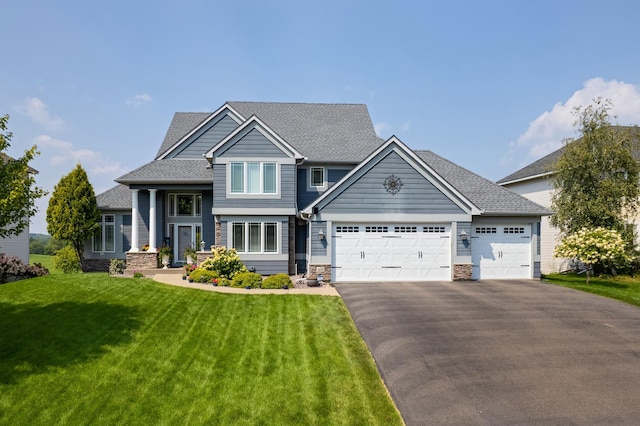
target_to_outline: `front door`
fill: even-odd
[[[186,226],[178,225],[177,253],[173,253],[176,255],[175,261],[181,262],[185,260],[185,249],[191,247],[193,239],[192,238],[193,227],[190,225]]]

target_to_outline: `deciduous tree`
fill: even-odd
[[[10,145],[12,133],[7,131],[8,115],[0,116],[0,238],[21,234],[28,225],[31,217],[37,213],[36,200],[46,195],[46,191],[36,186],[34,174],[27,164],[39,153],[36,146],[26,150],[21,158],[13,159],[5,153]]]
[[[75,169],[61,179],[55,187],[47,209],[47,230],[53,238],[69,242],[76,252],[82,271],[86,271],[84,259],[84,244],[98,229],[99,212],[94,191],[82,166],[78,164]]]
[[[572,234],[583,228],[594,228],[601,227],[618,230],[625,235],[625,241],[634,241],[626,224],[632,221],[638,211],[640,191],[640,167],[635,157],[638,152],[637,128],[613,126],[610,121],[611,100],[597,98],[590,106],[576,108],[574,112],[577,118],[574,124],[580,136],[579,138],[566,140],[563,151],[555,165],[551,179],[554,190],[552,198],[552,208],[555,212],[550,221],[566,235]]]

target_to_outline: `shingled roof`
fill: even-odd
[[[506,189],[430,151],[419,150],[414,151],[424,162],[477,207],[482,210],[484,215],[548,215],[553,213],[544,207]]]
[[[554,173],[553,167],[561,155],[564,150],[564,146],[557,150],[543,157],[507,176],[497,181],[496,183],[502,185],[530,179]],[[636,126],[611,126],[616,131],[622,131],[627,130],[631,131],[631,135],[636,138],[640,138],[640,129]],[[635,157],[640,161],[640,152],[635,152]]]
[[[126,210],[131,209],[132,203],[131,190],[126,186],[120,184],[96,196],[97,205],[100,210]]]
[[[317,161],[326,162],[346,162],[355,163],[360,162],[384,142],[377,136],[366,105],[360,104],[281,103],[265,102],[227,102],[231,107],[246,118],[255,115],[311,162]]]
[[[134,184],[209,184],[213,183],[213,174],[206,159],[165,159],[163,160],[155,160],[140,167],[116,179],[116,182],[127,185]]]

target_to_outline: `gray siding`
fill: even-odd
[[[29,226],[26,226],[22,233],[16,236],[14,235],[0,240],[0,253],[4,253],[8,256],[14,256],[19,258],[23,263],[28,264],[29,262],[29,251],[30,247],[29,234]]]
[[[327,256],[327,240],[331,237],[331,233],[327,231],[326,222],[315,221],[310,225],[312,226],[311,245],[311,256]],[[325,236],[324,240],[320,240],[319,235],[321,229]]]
[[[320,206],[323,212],[338,213],[351,213],[374,212],[420,214],[455,214],[465,212],[395,152],[391,152],[370,170],[353,182],[337,197],[327,200]],[[392,174],[401,180],[403,185],[400,191],[394,195],[387,192],[384,186],[385,179]]]
[[[267,260],[265,261],[255,261],[245,262],[245,266],[250,270],[255,269],[256,273],[266,276],[275,274],[282,273],[288,274],[289,269],[288,267],[288,263],[286,260],[278,261],[273,261]]]
[[[94,260],[95,259],[123,259],[126,257],[125,253],[131,248],[130,244],[131,240],[131,216],[130,211],[104,211],[100,214],[114,214],[115,252],[93,252],[93,239],[89,238],[84,245],[84,255],[86,259]]]
[[[284,152],[277,147],[256,129],[252,129],[250,132],[234,143],[225,144],[218,152],[216,156],[241,157],[277,158],[288,157]]]
[[[297,173],[298,177],[297,184],[297,195],[298,207],[302,209],[309,205],[323,193],[314,189],[309,189],[308,180],[309,180],[308,173],[308,169],[304,168],[300,168]],[[331,187],[349,173],[351,169],[336,169],[326,168],[327,178],[327,189]]]
[[[456,240],[456,256],[471,256],[471,222],[457,222],[457,235],[453,236]],[[460,232],[465,231],[467,235],[467,240],[463,241],[460,237]]]
[[[291,164],[280,164],[280,198],[274,198],[243,196],[238,196],[231,198],[227,198],[227,179],[226,172],[227,168],[226,164],[215,164],[213,167],[214,191],[213,206],[220,208],[256,208],[260,209],[271,208],[295,208],[295,165]]]
[[[237,123],[226,114],[219,120],[212,124],[210,124],[196,133],[172,153],[171,158],[196,158],[201,159],[203,154],[209,151],[225,137],[238,127]]]

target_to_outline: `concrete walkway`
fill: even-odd
[[[333,296],[340,297],[337,291],[332,285],[324,285],[320,287],[298,288],[294,288],[286,290],[278,289],[247,289],[216,286],[200,283],[191,283],[182,279],[182,274],[173,274],[161,273],[153,276],[152,279],[158,282],[182,287],[222,293],[249,294],[259,295],[260,294],[301,294],[312,295]]]

